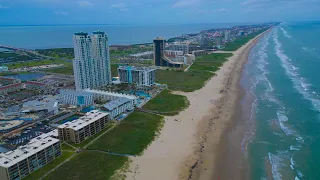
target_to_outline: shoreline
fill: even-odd
[[[246,63],[247,57],[251,49],[262,35],[268,31],[266,31],[251,40],[236,51],[229,51],[234,54],[229,58],[210,80],[200,89],[190,93],[176,92],[187,97],[190,103],[189,107],[175,116],[165,116],[165,124],[158,138],[146,149],[142,155],[131,159],[130,172],[126,172],[127,179],[131,180],[137,179],[142,180],[157,179],[161,180],[166,179],[213,179],[213,177],[221,177],[216,173],[220,169],[219,162],[224,161],[216,157],[224,153],[222,144],[228,142],[225,138],[225,134],[232,126],[236,101],[239,97],[239,83],[242,72],[243,65]],[[175,119],[181,120],[181,122],[175,121]]]

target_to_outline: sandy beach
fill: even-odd
[[[227,165],[231,165],[229,161],[224,161],[223,157],[228,154],[226,150],[228,139],[226,135],[236,120],[237,104],[237,100],[240,99],[242,93],[239,87],[239,82],[241,75],[243,65],[246,63],[250,49],[253,47],[261,35],[249,42],[233,53],[233,55],[221,68],[214,77],[209,80],[204,87],[199,90],[189,93],[175,92],[187,97],[190,102],[190,106],[178,115],[169,117],[165,117],[165,124],[159,136],[144,152],[142,156],[132,158],[130,165],[130,171],[126,175],[128,180],[150,180],[205,179],[242,179],[244,168],[237,168],[238,163],[235,168],[231,168],[227,171],[224,170]],[[181,121],[175,121],[176,118]]]

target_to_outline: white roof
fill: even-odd
[[[89,112],[84,116],[83,116],[78,119],[74,120],[70,122],[67,122],[58,126],[58,128],[68,128],[72,129],[76,131],[98,120],[108,115],[108,113],[102,112],[97,110],[93,110]]]
[[[109,96],[119,97],[123,97],[133,100],[137,99],[137,97],[133,95],[131,95],[119,93],[104,91],[94,90],[88,89],[84,91],[89,92],[96,94],[99,94]]]
[[[28,144],[21,146],[16,149],[15,150],[4,153],[0,153],[0,166],[6,168],[7,168],[31,156],[52,145],[60,141],[58,139],[52,138],[50,134],[43,134],[39,136],[30,140]]]

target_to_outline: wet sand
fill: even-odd
[[[211,78],[204,87],[199,90],[189,93],[175,92],[178,94],[185,95],[190,102],[190,106],[178,115],[169,117],[165,117],[165,124],[158,138],[144,151],[143,155],[131,159],[130,168],[130,172],[126,173],[127,179],[132,180],[165,180],[188,179],[202,179],[206,180],[217,179],[241,179],[246,178],[246,169],[241,151],[241,142],[243,138],[240,134],[244,134],[244,129],[237,125],[241,124],[238,118],[240,108],[238,108],[243,92],[239,86],[239,82],[241,75],[243,65],[246,63],[250,49],[255,45],[260,35],[237,50],[233,52],[233,56],[216,72],[217,75]],[[174,120],[176,119],[180,120],[180,122]],[[236,131],[233,131],[236,126]]]

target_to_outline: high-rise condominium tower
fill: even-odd
[[[88,35],[88,33],[81,32],[75,33],[73,38],[75,59],[73,62],[74,75],[76,88],[77,90],[86,89],[94,89],[94,88],[109,84],[111,83],[110,54],[109,56],[108,37],[104,32],[98,31],[92,33],[92,35]]]

